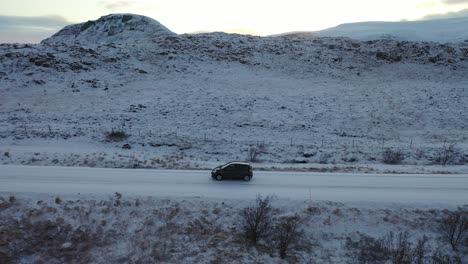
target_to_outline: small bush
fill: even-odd
[[[449,243],[452,249],[457,252],[462,248],[468,248],[468,211],[459,208],[458,210],[446,213],[446,216],[439,221],[438,229],[441,235],[441,239]]]
[[[318,162],[321,164],[328,164],[330,159],[331,159],[333,155],[330,153],[322,153],[319,158]]]
[[[436,164],[446,166],[444,165],[448,165],[455,164],[457,161],[457,157],[459,154],[454,144],[449,144],[451,145],[444,146],[436,152],[433,162]]]
[[[55,203],[57,204],[61,204],[62,201],[60,197],[56,197],[55,199]]]
[[[297,215],[289,217],[285,217],[279,220],[275,228],[275,239],[277,243],[280,258],[284,259],[287,255],[292,246],[296,245],[299,241],[302,234],[300,229],[301,225],[301,218]]]
[[[390,260],[391,258],[392,263],[412,263],[413,254],[412,245],[409,239],[409,236],[407,232],[399,233],[397,237],[391,231],[388,235],[383,238],[383,242],[384,246],[387,250],[390,255]]]
[[[248,149],[247,154],[248,158],[247,156],[249,162],[258,162],[258,159],[260,155],[266,153],[266,147],[264,144],[260,144],[256,146],[250,146]]]
[[[374,263],[383,262],[388,259],[388,254],[383,245],[381,241],[372,237],[364,235],[361,235],[359,241],[354,241],[347,237],[346,246],[347,250],[349,251],[353,257],[357,259],[358,263]]]
[[[352,162],[357,162],[359,159],[355,156],[351,156],[349,157],[342,157],[342,161],[347,162],[354,163]]]
[[[404,159],[404,155],[402,151],[401,150],[397,150],[387,149],[383,152],[382,157],[382,159],[383,163],[393,165],[401,164]]]
[[[436,264],[461,264],[463,263],[460,257],[455,255],[454,256],[450,255],[445,252],[439,250],[435,252],[434,252],[431,257],[431,262],[429,263]]]
[[[397,263],[402,264],[421,263],[425,263],[426,255],[426,241],[428,239],[424,237],[420,239],[415,247],[412,246],[411,240],[407,232],[400,233],[396,236],[392,231],[386,235],[378,239],[365,235],[361,235],[360,240],[355,242],[348,238],[346,242],[346,247],[348,251],[351,251],[351,255],[355,257],[358,261],[358,263]]]
[[[131,135],[129,135],[125,132],[120,130],[116,131],[112,130],[111,132],[107,132],[106,135],[106,140],[109,141],[122,141],[128,138]]]
[[[259,151],[256,147],[252,146],[251,145],[248,149],[247,155],[248,157],[248,161],[251,162],[255,162],[257,161],[257,157],[259,153]]]
[[[426,257],[427,259],[426,253],[427,255],[428,248],[427,241],[428,243],[428,239],[424,234],[423,238],[419,239],[414,249],[414,263],[417,264],[422,264],[426,263]]]
[[[8,152],[4,152],[4,156],[9,158],[10,156],[10,152],[6,151]]]
[[[115,192],[114,199],[114,206],[116,206],[116,207],[121,205],[122,204],[121,197],[122,199],[122,194],[117,192]]]
[[[241,217],[241,227],[245,238],[253,244],[257,244],[257,242],[261,239],[268,237],[273,226],[273,222],[272,209],[271,205],[272,197],[268,196],[264,198],[258,195],[255,205],[251,207],[244,208],[240,213]]]

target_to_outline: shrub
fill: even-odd
[[[122,204],[121,197],[122,199],[122,194],[117,192],[115,192],[114,197],[114,206],[116,206],[116,207],[121,205]]]
[[[443,166],[452,164],[456,163],[456,158],[458,155],[458,151],[457,153],[454,143],[449,145],[444,146],[436,152],[433,163],[434,162],[436,164],[443,165]]]
[[[351,162],[349,163],[356,162],[359,160],[356,156],[355,156],[352,156],[348,157],[342,157],[342,161],[347,162]]]
[[[270,196],[263,198],[258,195],[255,205],[251,207],[244,208],[240,213],[241,217],[241,227],[245,238],[253,244],[257,244],[257,242],[261,239],[268,237],[273,226],[273,220],[271,202],[273,198]]]
[[[408,232],[403,232],[396,235],[392,232],[391,232],[386,235],[378,239],[365,235],[361,235],[359,241],[355,242],[348,238],[346,242],[346,247],[348,251],[351,251],[353,256],[356,257],[359,263],[397,263],[401,264],[420,263],[425,263],[426,255],[426,244],[427,238],[424,237],[418,241],[417,245],[413,248]]]
[[[62,202],[61,198],[57,196],[55,199],[55,203],[58,204],[60,204]]]
[[[439,221],[438,229],[441,235],[442,240],[448,242],[453,250],[457,253],[461,247],[468,247],[468,211],[459,208],[458,210],[446,213],[446,216]]]
[[[462,261],[460,257],[455,255],[455,256],[450,255],[445,252],[443,252],[439,250],[438,250],[432,254],[431,259],[431,263],[434,264],[462,264]]]
[[[329,163],[329,159],[333,158],[331,153],[322,153],[319,158],[318,162],[321,164],[327,164]]]
[[[388,148],[388,149],[385,150],[382,155],[382,159],[383,163],[388,164],[394,165],[401,164],[404,158],[404,155],[402,151],[400,150],[393,150]]]
[[[301,225],[301,221],[300,217],[296,214],[296,215],[280,219],[275,228],[275,239],[277,243],[280,258],[284,259],[287,255],[290,248],[299,242],[302,233],[300,230]]]
[[[122,141],[128,138],[130,135],[129,136],[126,132],[119,130],[116,131],[112,130],[111,132],[107,132],[106,135],[106,140],[109,141]]]
[[[353,241],[349,238],[347,238],[346,245],[347,250],[351,252],[351,255],[357,259],[359,263],[374,263],[383,262],[388,259],[388,254],[381,241],[372,237],[365,235],[361,235],[359,241]]]
[[[254,146],[250,146],[248,149],[248,154],[247,152],[248,157],[248,161],[251,162],[256,162],[257,160],[257,158],[260,153],[258,148]]]
[[[427,246],[428,239],[424,234],[423,238],[419,239],[414,249],[414,263],[417,264],[422,264],[426,263],[425,259],[426,261]]]
[[[248,161],[251,162],[256,162],[258,161],[258,157],[262,154],[264,154],[267,152],[265,144],[260,144],[256,146],[249,146],[247,156],[248,154]]]
[[[392,263],[412,263],[413,254],[412,251],[412,245],[409,240],[409,236],[407,232],[400,233],[396,237],[393,232],[391,232],[382,239],[384,247],[389,254],[391,259]]]

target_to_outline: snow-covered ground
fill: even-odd
[[[304,36],[259,37],[221,33],[176,35],[155,21],[135,16],[131,19],[118,15],[104,18],[87,27],[82,24],[65,29],[38,45],[0,44],[0,164],[167,168],[190,168],[203,167],[207,164],[247,159],[248,149],[253,147],[261,150],[257,158],[262,162],[279,166],[301,164],[383,164],[383,152],[387,149],[401,152],[403,165],[431,165],[440,163],[441,157],[449,153],[449,165],[465,164],[468,159],[467,107],[468,95],[468,43],[445,44],[386,40],[361,41],[342,38],[319,38]],[[105,135],[113,130],[125,131],[130,137],[118,142],[107,141]],[[121,149],[127,142],[132,149]]]

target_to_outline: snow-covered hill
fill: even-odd
[[[130,42],[135,42],[144,39],[150,39],[156,37],[175,34],[158,22],[148,17],[130,14],[111,14],[113,15],[104,16],[94,21],[90,21],[83,23],[71,25],[64,28],[50,38],[47,39],[41,42],[45,44],[64,43],[69,43],[73,42],[78,43],[93,43]]]
[[[391,22],[365,22],[341,24],[335,27],[311,33],[320,37],[347,37],[360,40],[391,39],[405,41],[427,41],[444,43],[449,42],[461,42],[468,41],[468,17],[463,18],[458,18],[431,20]]]
[[[52,164],[95,166],[156,167],[183,167],[189,164],[211,164],[231,160],[246,160],[249,147],[259,149],[258,159],[272,163],[381,163],[384,149],[402,150],[405,164],[433,164],[449,145],[454,144],[452,163],[466,163],[468,112],[468,43],[443,44],[389,40],[359,41],[346,38],[321,38],[299,35],[264,37],[220,33],[175,35],[154,20],[136,15],[109,15],[93,22],[69,26],[38,45],[3,44],[0,48],[0,145],[1,163]],[[122,130],[131,136],[120,142],[106,142],[106,132]],[[121,149],[124,143],[129,143],[132,149]]]

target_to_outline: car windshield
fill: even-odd
[[[230,165],[234,165],[238,163],[231,162],[229,163],[228,163],[222,166],[222,168],[225,168],[229,166]]]

